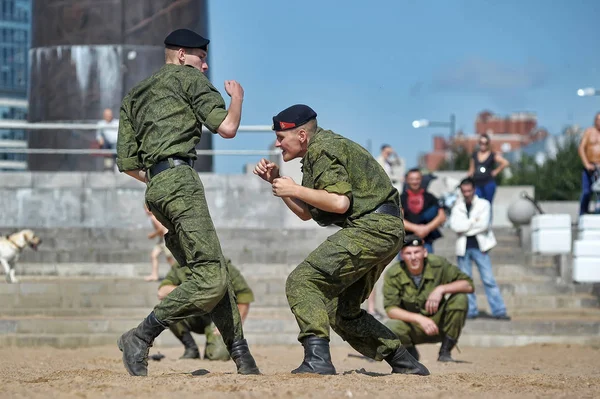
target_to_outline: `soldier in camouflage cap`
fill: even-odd
[[[383,291],[384,295],[384,306],[389,318],[387,325],[400,339],[414,357],[419,360],[419,354],[415,347],[417,344],[442,342],[437,361],[452,362],[451,351],[456,344],[466,320],[468,307],[467,294],[473,292],[474,288],[471,278],[449,262],[445,258],[427,253],[423,239],[416,235],[406,236],[404,247],[401,252],[402,261],[396,263],[389,267],[385,274]]]
[[[208,315],[196,315],[171,324],[168,329],[183,343],[185,350],[182,359],[189,359],[200,358],[200,353],[197,345],[191,333],[204,334],[206,338],[206,343],[204,353],[204,360],[229,360],[229,353],[218,330]],[[250,303],[254,301],[254,294],[239,270],[232,264],[230,259],[226,259],[228,270],[242,322],[246,319],[250,307]],[[187,267],[182,267],[176,263],[161,282],[158,291],[158,297],[161,301],[178,286],[191,277],[192,271]]]
[[[428,375],[428,370],[408,353],[394,333],[361,308],[361,304],[366,300],[383,270],[396,256],[400,248],[404,232],[399,203],[399,195],[382,167],[364,148],[344,137],[318,127],[315,111],[305,105],[293,105],[273,118],[273,128],[276,134],[276,147],[281,149],[284,162],[301,157],[303,172],[302,185],[298,185],[290,177],[280,176],[278,165],[263,159],[256,166],[253,172],[271,184],[273,194],[281,198],[291,211],[304,220],[313,219],[322,226],[335,225],[343,228],[331,236],[307,257],[289,276],[286,283],[286,292],[289,304],[300,328],[299,341],[304,345],[304,361],[293,373],[336,374],[335,368],[331,361],[329,344],[330,327],[359,352],[368,357],[380,361],[385,359],[392,367],[392,373]]]
[[[123,334],[118,341],[126,369],[132,375],[147,376],[147,359],[149,348],[157,336],[172,323],[199,312],[209,314],[220,332],[240,374],[260,374],[244,338],[241,321],[218,238],[207,206],[203,186],[198,174],[192,167],[196,154],[195,147],[200,140],[203,126],[225,138],[233,138],[239,128],[244,90],[237,81],[225,81],[225,89],[232,99],[227,110],[223,98],[206,77],[208,40],[192,31],[181,29],[170,34],[165,40],[165,65],[157,72],[134,87],[122,101],[117,146],[117,163],[119,170],[147,184],[145,199],[149,209],[168,230],[164,241],[180,265],[189,267],[193,274],[160,302],[138,327]]]

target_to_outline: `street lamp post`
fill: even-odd
[[[414,120],[412,123],[413,128],[434,127],[448,127],[450,134],[450,141],[452,141],[454,137],[456,129],[456,119],[454,114],[451,114],[449,122],[435,121],[431,121],[427,119]],[[451,167],[454,168],[454,156],[451,156]]]
[[[592,87],[587,87],[589,88],[581,88],[577,90],[577,95],[581,97],[588,96],[596,96],[600,95],[600,90],[597,89]]]
[[[451,114],[449,122],[431,121],[427,119],[422,119],[413,121],[412,124],[413,128],[434,127],[448,127],[450,131],[450,137],[451,139],[455,136],[456,122],[455,114]]]

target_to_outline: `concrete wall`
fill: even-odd
[[[35,172],[10,172],[0,174],[0,228],[20,228],[24,227],[55,228],[80,227],[91,228],[149,228],[149,222],[143,208],[143,202],[145,185],[123,174],[72,172],[55,173]],[[318,226],[313,222],[303,222],[291,214],[280,199],[273,196],[269,185],[253,175],[230,175],[200,174],[205,187],[206,195],[215,226],[219,228],[314,228]]]
[[[144,185],[126,175],[100,172],[65,172],[57,173],[35,172],[7,172],[0,175],[0,228],[42,227],[49,228],[81,227],[92,228],[148,228],[148,221],[143,209]],[[287,209],[280,199],[273,196],[269,185],[254,175],[221,175],[205,173],[201,175],[213,220],[217,228],[275,228],[296,229],[317,228],[316,222],[302,222]],[[494,225],[498,227],[512,226],[505,215],[509,206],[524,191],[533,196],[533,188],[529,186],[498,187],[493,209]],[[460,176],[440,174],[440,178],[432,184],[432,192],[437,195],[447,190]],[[547,213],[553,213],[558,210],[572,214],[574,221],[577,212],[576,205],[571,203],[564,209],[563,203],[544,202],[542,206]],[[292,161],[282,165],[282,174],[293,177],[297,183],[301,183],[300,163]]]

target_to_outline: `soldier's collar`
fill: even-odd
[[[432,280],[435,278],[435,277],[431,269],[433,268],[429,267],[429,263],[427,258],[425,258],[424,263],[424,268],[422,273],[423,279]]]

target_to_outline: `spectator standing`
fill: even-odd
[[[501,172],[504,169],[510,165],[509,163],[500,153],[492,151],[490,137],[486,134],[482,134],[479,138],[477,151],[474,152],[470,161],[468,172],[468,176],[472,178],[475,185],[476,195],[480,198],[486,199],[492,205],[497,185],[495,179]]]
[[[582,215],[588,213],[592,190],[591,188],[594,181],[594,175],[600,165],[600,112],[596,114],[594,126],[587,128],[584,133],[583,137],[579,146],[579,154],[583,164],[582,179],[582,194],[580,200],[580,207],[579,214]]]
[[[450,221],[450,228],[457,233],[456,250],[458,266],[465,274],[472,278],[472,260],[477,266],[491,311],[492,317],[499,320],[511,320],[506,311],[506,307],[501,293],[494,277],[489,252],[497,243],[494,234],[490,227],[490,202],[475,195],[475,187],[472,179],[468,178],[461,181],[460,186],[462,197],[458,199],[451,212]],[[467,318],[473,319],[479,316],[475,293],[469,293],[468,297],[469,307]]]

